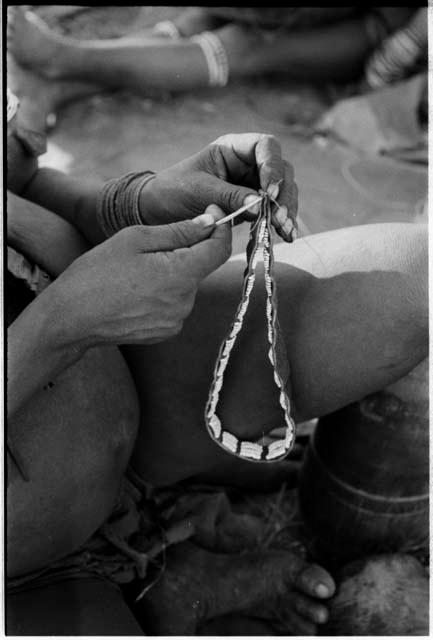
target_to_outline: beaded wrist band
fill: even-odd
[[[109,237],[116,233],[124,227],[144,224],[140,211],[139,202],[141,191],[148,182],[154,178],[156,174],[151,171],[144,171],[142,172],[131,172],[119,178],[115,178],[105,183],[99,194],[96,207],[96,214],[98,223],[105,236]]]
[[[227,85],[229,77],[229,67],[227,54],[223,45],[219,38],[212,32],[204,32],[190,38],[191,41],[197,43],[201,48],[207,62],[209,77],[209,86],[216,86],[223,87]]]
[[[289,367],[284,343],[281,337],[277,316],[277,294],[273,271],[273,245],[271,225],[271,207],[269,197],[263,197],[260,213],[257,220],[251,225],[250,238],[247,248],[247,266],[244,276],[242,298],[235,315],[230,331],[221,346],[215,367],[214,374],[205,411],[205,425],[212,439],[227,451],[237,456],[251,461],[264,462],[272,462],[284,458],[289,452],[295,440],[295,424],[290,414],[290,401],[285,389],[289,371]],[[257,441],[243,441],[224,429],[216,411],[227,365],[238,334],[242,328],[245,314],[249,304],[250,297],[255,281],[255,271],[259,258],[260,247],[262,247],[265,276],[267,336],[270,347],[268,356],[274,371],[274,381],[279,390],[279,402],[284,414],[285,437],[265,445]]]

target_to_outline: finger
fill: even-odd
[[[278,200],[279,206],[283,205],[287,207],[287,212],[288,216],[293,222],[296,220],[298,209],[298,189],[294,177],[294,170],[291,164],[286,161],[283,161],[283,166],[284,172],[283,181],[280,183]]]
[[[289,163],[285,163],[285,177],[280,187],[280,194],[278,198],[278,203],[280,207],[274,207],[272,214],[272,222],[277,232],[285,241],[290,242],[294,241],[297,226],[298,198],[298,189],[293,177],[293,169]]]
[[[281,190],[279,185],[285,178],[285,165],[282,158],[281,147],[279,142],[274,136],[268,135],[262,135],[257,142],[255,150],[255,158],[259,173],[260,184],[262,189],[270,194],[274,199],[278,196]]]
[[[224,215],[227,215],[252,202],[257,201],[259,194],[252,189],[239,185],[227,182],[213,175],[208,174],[204,177],[200,187],[200,197],[203,202],[212,202],[222,209]],[[254,203],[249,210],[254,217],[259,212],[259,203]]]
[[[231,244],[232,236],[230,226],[226,224],[218,227],[214,230],[210,237],[194,245],[187,249],[185,248],[180,249],[175,252],[179,263],[179,270],[183,270],[189,276],[201,280],[221,266],[231,256]],[[211,208],[216,208],[214,204],[207,208],[207,212]]]
[[[256,187],[270,192],[273,197],[277,197],[279,190],[277,184],[284,176],[284,165],[282,157],[280,144],[274,136],[260,133],[247,133],[245,134],[230,134],[217,139],[211,144],[217,147],[224,162],[224,177],[232,181],[238,181],[246,172],[247,168],[254,169],[258,176],[259,182]]]
[[[217,220],[225,215],[219,209],[208,207],[205,213],[191,220],[184,220],[177,223],[171,223],[166,225],[154,226],[135,226],[122,230],[122,233],[127,235],[127,241],[132,243],[139,252],[144,253],[148,253],[162,251],[173,251],[182,248],[191,246],[202,241],[210,236]]]

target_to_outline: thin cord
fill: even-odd
[[[309,248],[317,257],[325,269],[327,269],[327,267],[326,265],[319,254],[313,247],[313,246],[308,243],[305,237],[302,236],[297,239],[303,240],[305,243]]]
[[[314,248],[306,239],[304,236],[298,236],[298,239],[303,240],[307,246],[317,257],[324,268],[327,269],[327,267],[319,254]],[[270,197],[268,193],[268,196],[273,203],[279,208],[280,208],[280,206],[276,199],[271,196]],[[295,221],[294,221],[295,229],[298,228]]]

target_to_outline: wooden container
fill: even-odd
[[[301,474],[299,487],[300,507],[311,542],[313,553],[329,565],[337,565],[368,553],[418,550],[428,547],[429,525],[429,446],[428,409],[428,364],[427,360],[395,385],[320,419],[310,442]]]

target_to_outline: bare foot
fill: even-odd
[[[270,552],[223,555],[206,551],[190,543],[184,543],[171,548],[167,554],[166,568],[160,579],[136,605],[135,615],[141,620],[145,632],[154,635],[194,635],[201,624],[213,618],[235,612],[241,612],[268,620],[275,619],[279,627],[296,635],[312,635],[316,633],[318,624],[324,624],[328,618],[328,610],[324,602],[334,594],[335,586],[331,576],[320,566],[307,564],[299,555],[286,552]]]
[[[17,63],[15,59],[8,55],[8,67],[7,83],[9,88],[20,100],[20,120],[25,123],[28,128],[43,132],[47,127],[47,122],[55,120],[55,113],[60,106],[73,100],[102,91],[102,88],[97,85],[75,81],[56,81],[50,80]]]
[[[8,54],[8,66],[7,82],[8,88],[20,99],[20,119],[25,122],[32,129],[41,131],[45,131],[48,115],[56,108],[56,97],[53,89],[55,85],[50,81],[28,69],[21,66]]]
[[[68,39],[54,32],[34,13],[26,10],[20,6],[8,7],[7,34],[7,47],[18,63],[24,67],[33,69],[47,78],[58,78],[61,73],[61,61],[68,43]]]

